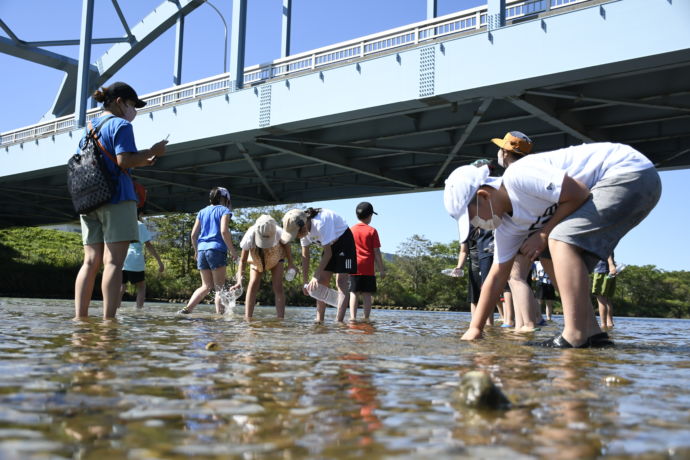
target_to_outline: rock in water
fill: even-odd
[[[478,409],[490,409],[494,410],[501,409],[505,409],[510,406],[510,402],[500,389],[495,385],[487,373],[480,371],[470,371],[463,375],[460,384],[460,397],[461,403],[468,407]]]

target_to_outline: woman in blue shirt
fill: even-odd
[[[219,295],[226,281],[227,252],[229,248],[233,259],[237,259],[237,254],[232,242],[229,226],[232,215],[230,193],[225,187],[214,187],[209,194],[210,204],[198,212],[191,234],[191,241],[195,251],[195,257],[202,281],[202,285],[193,293],[186,306],[177,313],[182,314],[189,314],[199,302],[205,298],[211,290],[215,288],[215,301],[216,313],[221,314],[225,312]]]
[[[84,260],[75,282],[75,317],[86,317],[98,271],[103,266],[101,287],[103,298],[103,318],[113,318],[121,301],[122,269],[130,241],[138,241],[138,230],[136,206],[137,198],[128,168],[152,165],[158,157],[165,154],[166,139],[155,144],[149,149],[139,151],[135,145],[132,124],[138,109],[144,107],[146,103],[139,99],[134,89],[125,83],[117,82],[94,92],[93,99],[103,104],[103,114],[91,121],[91,128],[100,128],[98,136],[100,147],[111,155],[103,153],[104,162],[117,185],[112,201],[89,213],[80,216],[84,249]]]

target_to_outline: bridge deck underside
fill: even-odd
[[[237,142],[236,138],[212,139],[204,147],[172,152],[154,167],[141,169],[135,173],[148,188],[150,212],[196,211],[205,204],[208,191],[213,186],[222,185],[231,189],[235,207],[255,206],[401,193],[443,188],[443,179],[456,167],[481,158],[495,158],[496,149],[488,140],[511,130],[524,131],[535,141],[536,151],[546,151],[588,141],[610,141],[630,144],[645,154],[661,169],[687,168],[690,159],[690,58],[683,64],[580,80],[549,87],[512,86],[512,94],[491,99],[450,94],[426,99],[426,108],[394,111],[388,115],[370,118],[357,113],[338,122],[291,129],[279,126]],[[35,225],[70,221],[75,218],[65,186],[65,173],[63,169],[40,177],[3,181],[0,187],[4,209],[0,210],[2,225]]]

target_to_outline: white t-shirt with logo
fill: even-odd
[[[322,246],[331,244],[337,240],[349,227],[347,223],[342,217],[327,209],[322,209],[319,213],[311,219],[311,229],[307,235],[301,239],[301,246],[306,247],[313,243],[316,243]]]
[[[495,232],[495,245],[494,262],[501,263],[509,261],[517,252],[527,237],[538,229],[542,228],[555,212],[560,198],[562,183],[566,174],[591,188],[600,180],[653,167],[652,163],[643,155],[627,145],[610,143],[592,143],[524,157],[509,167],[503,177],[503,183],[511,200],[513,215],[504,215],[502,224]]]

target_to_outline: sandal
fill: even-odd
[[[590,337],[582,344],[578,347],[574,347],[560,334],[548,340],[540,342],[528,342],[524,345],[537,346],[551,348],[597,348],[612,347],[616,345],[611,341],[607,333],[601,332]]]

